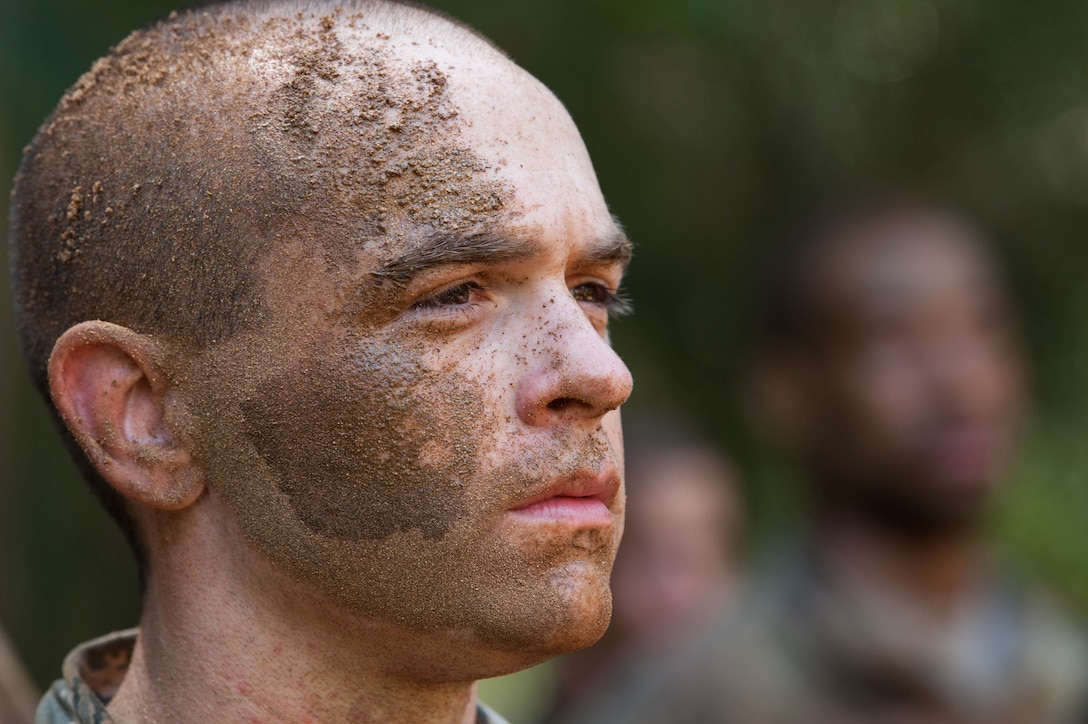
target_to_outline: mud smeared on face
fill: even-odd
[[[169,423],[184,431],[209,478],[209,487],[234,513],[245,538],[292,578],[306,582],[341,608],[422,631],[459,631],[473,641],[502,649],[555,652],[589,644],[603,631],[609,616],[608,577],[621,525],[622,501],[613,510],[617,526],[610,530],[509,531],[504,525],[507,507],[539,491],[549,479],[614,461],[620,456],[604,433],[567,432],[541,439],[521,430],[505,409],[502,379],[495,371],[472,372],[460,355],[444,350],[430,331],[405,325],[351,330],[337,314],[320,322],[301,313],[279,334],[238,341],[207,354],[192,379],[182,384],[185,403]]]
[[[425,539],[442,538],[466,513],[466,485],[475,479],[485,406],[474,384],[455,374],[436,380],[435,396],[423,400],[416,389],[426,373],[417,359],[400,347],[387,347],[333,362],[323,355],[304,358],[294,373],[261,385],[243,407],[249,437],[277,478],[280,490],[288,497],[299,519],[315,534],[351,541],[384,539],[394,533],[417,529]]]
[[[393,46],[395,40],[381,35],[359,44],[360,29],[355,20],[342,28],[351,50],[341,38],[336,20],[330,15],[313,31],[300,33],[292,21],[269,21],[266,26],[278,36],[290,32],[290,41],[254,51],[254,56],[281,68],[289,77],[272,92],[269,111],[251,117],[254,134],[291,165],[281,173],[307,182],[302,197],[316,201],[306,204],[306,216],[353,230],[379,248],[395,247],[401,234],[420,227],[445,232],[467,230],[495,217],[505,208],[510,192],[460,137],[462,122],[460,111],[450,96],[447,74],[434,59],[404,60]],[[339,263],[348,260],[360,236],[349,236],[343,243],[328,250]]]
[[[507,178],[484,159],[479,127],[471,144],[459,85],[469,52],[490,72],[507,60],[467,32],[435,19],[382,24],[381,12],[285,15],[272,2],[249,14],[221,6],[184,13],[131,36],[72,89],[29,153],[15,206],[24,271],[17,282],[23,332],[34,367],[41,369],[59,332],[82,320],[105,319],[160,338],[176,351],[167,423],[190,448],[210,492],[253,551],[295,583],[348,611],[424,631],[453,631],[504,649],[557,653],[595,641],[608,619],[608,574],[621,527],[622,501],[613,505],[614,530],[532,529],[508,525],[506,510],[550,480],[619,461],[618,437],[587,426],[543,432],[519,422],[510,391],[534,352],[525,340],[546,328],[546,319],[525,319],[507,336],[452,340],[391,317],[383,297],[396,282],[375,285],[370,273],[426,235],[473,232],[525,214]],[[550,97],[540,117],[567,120],[541,147],[558,148],[543,166],[549,174],[582,174],[563,187],[588,190],[556,205],[597,216],[578,233],[589,237],[609,222],[588,162],[562,109]],[[518,98],[544,98],[534,86]]]
[[[493,219],[503,211],[510,192],[462,139],[459,111],[451,97],[443,51],[434,60],[405,60],[402,50],[416,40],[383,32],[390,19],[365,1],[353,9],[320,15],[270,3],[252,11],[224,5],[178,13],[127,38],[91,68],[64,97],[28,149],[13,195],[13,263],[18,326],[27,361],[39,390],[47,397],[46,364],[55,341],[67,329],[82,321],[102,319],[169,340],[193,352],[269,325],[268,282],[257,273],[267,256],[308,226],[309,253],[321,252],[336,266],[393,243],[406,227],[461,229]],[[439,29],[422,14],[408,24],[430,28],[445,48],[487,47],[446,23]],[[125,526],[132,524],[112,487],[91,479]],[[313,234],[316,222],[330,233]]]
[[[92,67],[65,96],[27,150],[13,193],[12,230],[18,327],[36,384],[44,391],[46,361],[59,334],[82,321],[100,319],[203,347],[266,322],[261,282],[253,273],[286,224],[300,218],[337,228],[338,232],[318,241],[332,260],[343,264],[362,246],[388,244],[411,225],[447,230],[467,229],[498,217],[509,200],[509,190],[460,136],[463,124],[450,92],[449,57],[466,48],[501,56],[469,33],[412,8],[401,8],[423,32],[432,32],[442,42],[383,33],[391,20],[365,1],[359,8],[320,15],[271,4],[253,12],[225,6],[182,12],[127,38]],[[406,60],[403,52],[417,42],[433,42],[435,59]]]

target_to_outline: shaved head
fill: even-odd
[[[174,14],[127,37],[71,88],[28,148],[13,193],[11,237],[17,326],[26,360],[38,389],[47,395],[46,368],[55,341],[67,329],[85,320],[105,320],[197,350],[259,326],[268,316],[268,294],[290,286],[267,275],[267,258],[287,240],[318,251],[330,267],[382,256],[390,243],[421,232],[465,235],[500,217],[509,201],[508,190],[462,136],[463,124],[448,73],[466,56],[520,73],[504,54],[471,29],[427,7],[386,0],[343,2],[256,1],[219,3]],[[127,516],[114,493],[85,465],[93,486],[133,539]]]
[[[502,210],[502,185],[488,181],[481,160],[457,142],[458,110],[448,97],[446,75],[432,62],[408,59],[396,48],[398,38],[504,57],[476,33],[430,10],[404,3],[364,0],[330,7],[325,2],[226,2],[174,15],[128,37],[71,89],[29,147],[13,195],[12,237],[19,332],[35,382],[44,390],[45,366],[54,341],[64,329],[86,319],[107,319],[140,330],[202,345],[256,324],[262,316],[258,262],[274,241],[300,221],[334,224],[351,214],[351,238],[326,239],[329,255],[350,254],[361,240],[378,238],[405,220],[448,231],[464,229]],[[349,167],[336,161],[350,148],[369,162]],[[349,54],[341,37],[354,35]]]
[[[622,442],[618,409],[631,393],[632,377],[609,343],[609,320],[624,308],[620,285],[633,248],[605,202],[585,145],[566,109],[545,87],[475,32],[425,7],[385,0],[221,2],[170,16],[127,38],[72,88],[29,146],[15,186],[12,237],[17,320],[27,362],[50,401],[84,473],[133,542],[143,577],[144,612],[123,685],[107,704],[118,720],[293,720],[470,721],[476,714],[472,681],[513,671],[597,641],[612,611],[609,578],[623,523]]]

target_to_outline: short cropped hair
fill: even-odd
[[[66,94],[27,149],[13,188],[10,236],[16,326],[26,363],[38,391],[48,400],[47,365],[54,343],[66,330],[83,321],[104,320],[161,337],[195,352],[242,331],[256,329],[267,316],[259,265],[279,239],[318,223],[340,227],[353,244],[385,235],[392,214],[430,226],[465,226],[503,206],[498,189],[478,184],[440,215],[402,177],[416,173],[452,182],[480,169],[470,150],[434,144],[436,129],[452,128],[458,114],[446,97],[445,76],[431,63],[399,63],[381,49],[389,34],[407,28],[471,48],[492,46],[475,31],[427,6],[394,0],[234,0],[176,12],[129,36],[90,69]],[[62,424],[61,431],[93,489],[128,536],[143,572],[144,553],[123,499],[99,477]],[[336,31],[359,32],[366,28],[366,48],[344,47]],[[351,258],[321,236],[322,252],[331,260]],[[366,163],[337,163],[347,145]]]

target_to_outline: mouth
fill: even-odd
[[[999,431],[986,426],[965,426],[946,431],[936,437],[931,446],[931,456],[933,463],[941,477],[951,484],[963,487],[980,485],[996,475],[1001,456],[1000,451],[1005,443]]]
[[[604,528],[613,525],[611,508],[618,495],[620,484],[619,476],[615,468],[609,465],[602,472],[582,471],[552,481],[543,492],[521,500],[508,510],[508,514],[525,522],[542,524],[559,523],[579,528]]]

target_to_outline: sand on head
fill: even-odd
[[[311,2],[280,1],[221,3],[176,13],[126,38],[70,89],[28,148],[13,193],[11,232],[17,323],[24,354],[39,389],[47,398],[46,367],[54,342],[67,329],[86,320],[107,320],[171,344],[182,362],[224,342],[265,333],[278,312],[274,298],[293,285],[272,273],[301,258],[337,274],[405,242],[415,230],[466,231],[509,215],[516,192],[499,171],[501,143],[464,112],[465,103],[501,116],[502,99],[482,93],[467,74],[474,71],[511,90],[511,99],[531,99],[578,137],[559,102],[476,32],[428,9],[382,0]],[[141,552],[127,509],[115,492],[88,467],[87,478]]]
[[[114,322],[169,348],[163,362],[175,396],[165,422],[181,437],[206,475],[208,490],[244,536],[265,562],[347,610],[419,631],[444,630],[526,661],[589,641],[607,621],[607,573],[612,547],[602,542],[593,553],[548,550],[535,557],[489,540],[485,493],[518,485],[516,474],[480,476],[481,441],[498,428],[506,411],[480,379],[456,378],[426,364],[433,339],[387,339],[363,317],[354,330],[329,314],[324,327],[298,323],[318,308],[322,291],[349,289],[374,262],[404,249],[420,232],[465,232],[522,222],[544,226],[560,216],[592,218],[595,232],[611,223],[582,141],[561,104],[541,85],[475,33],[427,10],[389,2],[282,2],[221,3],[172,15],[124,40],[72,88],[30,146],[15,187],[13,222],[17,304],[24,349],[41,387],[52,344],[67,328],[89,319]],[[328,375],[303,375],[312,390],[356,414],[343,420],[292,401],[289,373],[307,353],[329,366]],[[548,580],[548,565],[565,570],[589,557],[597,579],[592,601],[575,612],[561,584]],[[345,451],[382,463],[347,493],[336,460]],[[371,479],[401,484],[397,516]],[[336,392],[336,382],[353,363],[369,371]],[[300,459],[276,443],[311,432],[295,449],[314,452]],[[465,501],[455,496],[460,479],[480,478]],[[568,632],[579,618],[592,618],[575,641]],[[558,205],[549,193],[560,186],[569,192]],[[329,473],[317,482],[302,474],[317,469]],[[445,449],[434,452],[434,428]],[[550,238],[568,243],[562,228]],[[107,500],[116,493],[99,480]]]
[[[450,230],[467,228],[498,216],[510,195],[469,143],[458,140],[466,125],[449,81],[473,59],[528,82],[529,77],[474,31],[422,8],[391,2],[282,2],[221,3],[180,13],[132,34],[101,60],[68,92],[28,149],[13,195],[12,235],[19,330],[31,370],[43,392],[45,363],[62,330],[87,319],[101,319],[202,346],[258,324],[264,317],[259,278],[252,272],[284,224],[296,219],[340,228],[340,239],[319,234],[330,258],[350,256],[363,241],[377,242],[412,225]]]

